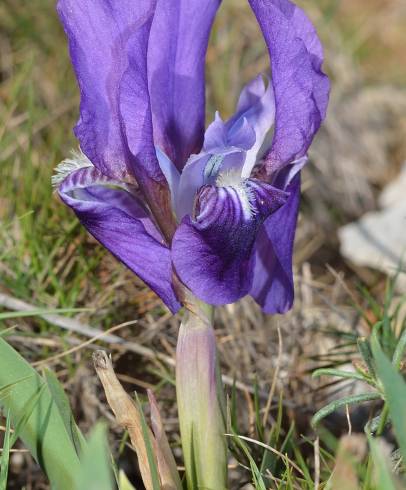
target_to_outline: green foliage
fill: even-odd
[[[14,430],[11,446],[13,445],[17,437],[20,437],[33,456],[42,467],[47,475],[53,487],[58,490],[70,490],[74,488],[75,476],[78,472],[80,467],[79,459],[71,433],[67,432],[63,416],[46,381],[13,349],[0,337],[0,406],[9,411],[11,420]],[[55,380],[53,383],[53,389],[55,389]]]
[[[136,490],[130,482],[124,472],[125,471],[120,470],[119,475],[119,489],[122,490]]]
[[[396,358],[392,364],[384,354],[376,336],[372,337],[372,348],[378,376],[383,388],[385,402],[387,403],[390,416],[394,429],[404,460],[406,460],[406,418],[405,414],[406,400],[406,384],[403,378],[395,367],[396,363]]]
[[[60,384],[55,374],[47,368],[44,373],[47,385],[53,400],[57,407],[65,427],[65,429],[74,445],[77,455],[86,448],[86,443],[81,432],[77,426],[66,394]]]
[[[388,462],[387,458],[379,444],[379,441],[372,439],[374,438],[369,437],[369,443],[371,450],[371,456],[374,466],[376,483],[375,481],[375,488],[378,490],[397,490],[392,472]]]
[[[81,454],[81,462],[80,469],[76,477],[75,490],[114,490],[110,460],[106,434],[106,429],[104,425],[98,424],[93,430],[86,445],[84,445]]]
[[[7,490],[8,468],[9,464],[9,460],[11,445],[11,421],[10,410],[8,410],[6,421],[6,425],[4,438],[2,452],[0,460],[0,490]]]
[[[333,412],[340,408],[369,401],[380,399],[381,397],[380,393],[375,393],[367,393],[345,397],[334,401],[330,403],[321,409],[313,416],[312,421],[312,425],[315,426],[324,418],[329,415]]]
[[[368,317],[358,304],[356,306],[371,328],[371,338],[360,337],[354,339],[352,343],[357,346],[358,354],[362,362],[353,362],[355,371],[351,371],[333,368],[324,368],[316,369],[313,373],[313,377],[330,376],[346,379],[351,379],[364,382],[373,388],[372,392],[342,398],[332,402],[318,411],[312,419],[312,424],[316,425],[325,417],[340,408],[349,405],[385,398],[380,378],[382,374],[382,367],[379,374],[376,372],[377,354],[382,362],[383,351],[393,359],[393,365],[399,369],[406,344],[406,325],[404,320],[400,334],[396,335],[391,326],[397,323],[400,305],[390,314],[396,278],[388,282],[384,304],[382,308],[366,289],[361,289],[369,307],[373,312],[378,321],[373,325]],[[355,361],[355,355],[351,359]]]
[[[263,407],[260,401],[258,389],[254,389],[254,398],[255,436],[249,437],[241,435],[242,431],[240,427],[241,418],[238,417],[238,395],[234,385],[231,394],[228,409],[228,426],[230,451],[242,467],[249,471],[250,480],[255,489],[262,489],[285,488],[291,490],[296,488],[313,489],[314,484],[308,459],[304,452],[308,442],[297,436],[294,423],[286,430],[283,422],[284,414],[283,395],[280,395],[273,424],[263,420]]]
[[[377,321],[373,324],[365,314],[365,319],[370,323],[371,335],[367,338],[358,338],[356,343],[359,356],[363,362],[353,362],[356,372],[330,368],[324,368],[314,371],[313,376],[331,376],[362,381],[372,387],[372,391],[361,395],[356,395],[335,400],[317,412],[314,416],[312,421],[315,426],[325,417],[339,408],[372,400],[382,400],[383,406],[379,414],[365,425],[365,432],[367,436],[370,449],[366,468],[366,472],[360,472],[359,477],[363,484],[363,490],[392,490],[406,487],[406,482],[400,482],[398,477],[393,473],[393,463],[396,459],[403,464],[400,467],[400,473],[404,472],[404,461],[406,457],[406,420],[405,416],[406,400],[406,384],[401,372],[406,344],[406,324],[404,319],[395,331],[394,325],[399,325],[399,312],[402,302],[395,308],[391,307],[394,296],[394,281],[388,283],[383,308],[364,290],[364,296]],[[396,455],[396,449],[392,454],[392,465],[383,448],[385,444],[381,438],[384,430],[392,425],[403,458],[402,462]]]

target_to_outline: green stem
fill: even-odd
[[[388,415],[389,415],[389,406],[385,403],[380,416],[379,423],[378,427],[376,431],[376,436],[381,436],[385,427]],[[372,472],[372,468],[373,462],[370,454],[368,460],[366,474],[364,483],[363,490],[370,490],[371,486]]]
[[[182,444],[184,456],[188,490],[200,488],[207,490],[223,490],[227,488],[227,454],[225,418],[223,410],[224,396],[219,373],[215,337],[212,325],[213,317],[213,307],[194,300],[193,304],[189,302],[188,307],[180,327],[177,349],[176,382],[178,410]]]
[[[389,408],[387,403],[385,403],[380,416],[379,423],[376,433],[376,436],[381,436],[384,430],[387,420],[389,413]]]

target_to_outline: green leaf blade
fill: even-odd
[[[107,443],[106,430],[103,424],[97,424],[93,430],[87,443],[84,447],[80,458],[81,462],[80,470],[76,478],[76,484],[73,488],[76,490],[114,490],[112,472]]]
[[[404,460],[406,460],[406,419],[405,415],[406,397],[406,384],[401,375],[385,355],[382,350],[376,338],[372,339],[372,349],[376,365],[376,369],[383,386],[385,394],[385,398],[389,408],[389,412],[392,420],[393,426]]]
[[[41,377],[11,346],[0,337],[0,406],[10,411],[12,424],[16,430],[14,437],[20,437],[38,463],[42,466],[50,481],[53,489],[60,490],[70,490],[74,489],[75,478],[80,468],[79,459],[64,424],[49,388]],[[1,397],[2,389],[6,389],[6,395]]]

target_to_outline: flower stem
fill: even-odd
[[[180,327],[177,349],[176,378],[177,398],[181,436],[185,463],[187,484],[189,490],[195,490],[200,487],[209,490],[223,490],[227,488],[227,448],[225,436],[224,396],[219,375],[215,337],[212,325],[213,313],[213,308],[197,301],[194,308],[187,309]]]

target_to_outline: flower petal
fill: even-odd
[[[257,159],[258,153],[263,143],[268,132],[274,124],[275,116],[275,105],[273,89],[269,81],[266,87],[263,76],[260,74],[243,88],[239,98],[236,114],[228,121],[229,134],[233,134],[236,128],[241,124],[241,120],[245,120],[255,132],[255,138],[254,143],[247,152],[246,157],[242,171],[242,178],[249,178]]]
[[[75,133],[85,154],[100,171],[113,178],[127,179],[134,164],[129,157],[127,145],[122,133],[119,109],[119,85],[122,77],[128,66],[126,44],[131,37],[139,38],[140,49],[133,55],[141,60],[146,59],[147,53],[147,43],[142,41],[148,39],[149,27],[155,4],[154,0],[138,0],[136,9],[133,0],[123,0],[113,2],[102,0],[59,0],[57,8],[69,41],[70,53],[78,81],[81,94],[80,118],[75,128]],[[147,80],[139,76],[134,78],[133,89],[143,93],[147,92]],[[142,133],[145,144],[152,145],[152,131],[144,137],[145,127],[141,124],[136,134]],[[152,166],[159,170],[158,162],[152,162]],[[142,117],[138,115],[138,120],[142,122]]]
[[[92,166],[75,171],[60,184],[58,191],[61,198],[67,205],[71,207],[82,223],[92,235],[114,255],[144,281],[154,291],[159,295],[172,312],[176,312],[180,307],[172,287],[172,269],[169,249],[164,245],[162,237],[150,218],[148,213],[139,200],[135,196],[124,190],[114,187],[117,183],[108,179]]]
[[[168,184],[171,195],[172,209],[175,210],[175,200],[178,193],[179,183],[180,179],[180,175],[178,170],[171,160],[167,156],[167,155],[158,148],[156,148],[156,152],[160,167],[164,175]]]
[[[122,118],[122,125],[131,155],[132,170],[143,194],[160,228],[169,242],[175,230],[175,224],[172,211],[170,190],[160,165],[153,139],[152,120],[151,110],[147,79],[147,59],[146,55],[151,23],[151,17],[147,22],[127,39],[125,47],[127,51],[128,65],[120,81],[119,90],[119,107]],[[167,171],[166,175],[169,180],[170,176]]]
[[[214,154],[202,152],[201,154],[191,156],[181,174],[177,194],[175,197],[176,208],[176,214],[180,220],[187,214],[192,214],[193,204],[198,190],[204,185],[208,183],[213,183],[220,168],[225,168],[229,169],[234,168],[242,168],[245,157],[245,151],[232,147],[225,147],[220,149],[216,149]]]
[[[304,156],[326,113],[329,91],[329,80],[321,69],[323,58],[322,48],[315,29],[302,10],[288,0],[248,0],[258,20],[270,53],[272,73],[272,82],[275,96],[276,114],[274,135],[272,145],[265,159],[266,170],[269,175],[282,166]]]
[[[155,142],[175,164],[180,171],[189,156],[200,151],[203,141],[205,117],[205,58],[211,26],[221,0],[158,0],[152,27],[148,51],[148,75],[152,109]]]
[[[266,219],[259,231],[255,246],[255,264],[253,284],[250,293],[266,314],[284,313],[292,307],[294,296],[294,289],[292,267],[293,246],[300,200],[300,174],[297,174],[287,189],[290,195],[285,205]]]
[[[234,302],[248,293],[252,285],[254,263],[252,249],[258,228],[266,217],[284,204],[287,197],[286,193],[264,183],[254,180],[248,180],[238,186],[217,187],[213,185],[205,186],[200,190],[196,200],[196,217],[185,216],[174,237],[172,248],[172,257],[175,268],[181,280],[196,295],[202,300],[214,305]]]

